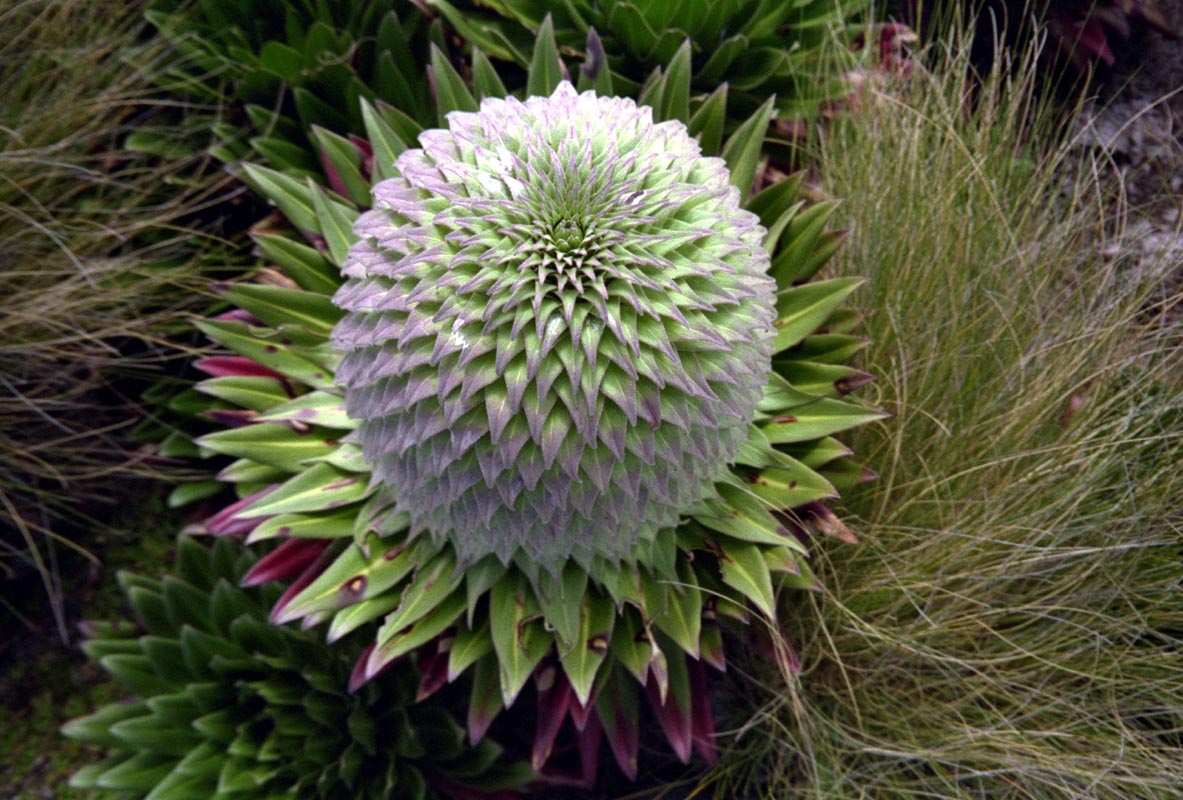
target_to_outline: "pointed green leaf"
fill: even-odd
[[[306,290],[323,295],[332,295],[343,281],[338,269],[333,265],[316,249],[283,236],[258,234],[253,238],[265,257],[271,260],[290,278]]]
[[[369,539],[369,555],[356,545],[347,546],[323,572],[288,603],[276,617],[277,622],[283,623],[325,611],[334,611],[390,593],[396,597],[403,593],[390,591],[415,569],[419,552],[415,547],[407,547],[404,542],[387,540],[375,536]]]
[[[722,143],[723,131],[726,118],[727,96],[727,84],[723,83],[708,96],[690,118],[688,129],[691,135],[697,137],[704,154],[710,156],[719,154]]]
[[[464,592],[456,591],[432,608],[412,625],[387,639],[376,648],[370,659],[385,662],[393,661],[428,642],[441,634],[461,616],[465,607]],[[379,641],[383,641],[385,626],[378,633]]]
[[[363,99],[360,104],[361,112],[369,141],[373,150],[373,166],[378,178],[386,179],[394,176],[397,172],[394,165],[399,155],[407,149],[407,145],[389,124],[384,120],[370,103]]]
[[[480,48],[474,47],[472,55],[473,84],[479,101],[488,98],[504,98],[509,94],[495,69]]]
[[[300,427],[312,425],[343,430],[351,430],[357,426],[357,422],[349,418],[345,412],[343,396],[325,391],[313,391],[274,406],[256,419],[260,422],[280,422],[293,423]]]
[[[455,591],[463,579],[463,572],[456,569],[455,557],[450,550],[444,550],[434,555],[431,559],[421,563],[403,594],[401,603],[386,620],[376,637],[379,649],[413,623],[430,613]]]
[[[371,201],[370,183],[361,175],[360,164],[361,156],[357,148],[349,139],[318,126],[312,126],[312,133],[321,150],[322,156],[332,168],[340,184],[330,183],[339,191],[344,189],[349,199],[360,206],[369,206]]]
[[[721,573],[724,583],[738,591],[747,598],[770,620],[776,620],[775,603],[770,572],[758,545],[730,540],[721,540],[718,544],[721,551],[720,562]]]
[[[588,579],[587,571],[572,562],[565,566],[560,580],[548,574],[541,575],[535,583],[535,595],[539,603],[546,624],[553,628],[558,635],[561,647],[572,646],[577,642],[580,631],[581,605],[585,597]]]
[[[447,114],[453,111],[474,112],[479,110],[478,105],[461,78],[442,51],[433,45],[431,49],[431,66],[437,98],[438,127],[447,128]]]
[[[570,681],[580,704],[586,706],[589,701],[595,679],[609,649],[613,636],[613,629],[616,616],[614,607],[610,599],[595,592],[589,592],[580,607],[580,625],[575,645],[560,655],[562,666]]]
[[[510,707],[533,670],[550,648],[553,639],[544,632],[541,622],[531,620],[539,615],[539,611],[533,593],[525,579],[519,572],[499,582],[492,588],[490,600],[490,631],[499,666],[501,690],[505,707]]]
[[[358,215],[356,210],[329,198],[325,192],[309,179],[306,179],[319,223],[319,229],[326,241],[330,256],[335,264],[343,265],[350,249],[357,239],[353,232],[353,224]]]
[[[779,352],[797,344],[810,334],[815,332],[830,314],[856,289],[865,282],[859,278],[838,278],[812,282],[802,285],[780,290],[777,297],[777,319],[774,323],[777,332],[774,342],[774,351]]]
[[[675,55],[666,68],[664,75],[664,83],[658,117],[661,121],[676,120],[688,125],[690,119],[689,104],[691,69],[691,42],[687,38],[678,49]]]
[[[747,119],[728,139],[722,151],[722,156],[731,173],[731,183],[739,189],[742,197],[747,197],[752,189],[755,175],[760,159],[764,137],[773,112],[774,98],[770,96],[752,116]]]
[[[327,442],[322,434],[314,430],[296,431],[289,424],[261,422],[237,428],[231,428],[201,437],[197,442],[203,447],[215,452],[240,458],[247,458],[289,473],[301,472],[301,461],[328,454],[336,447],[335,442]]]
[[[820,398],[803,405],[795,407],[782,414],[760,423],[761,429],[771,442],[778,444],[788,444],[816,439],[884,418],[883,412],[840,400],[828,398]]]
[[[254,528],[248,536],[247,543],[251,544],[273,538],[347,538],[353,535],[357,512],[357,507],[345,507],[328,513],[293,513],[277,514],[264,521]]]
[[[537,34],[532,57],[528,70],[526,97],[540,96],[549,97],[563,80],[563,66],[560,60],[554,36],[554,28],[552,16],[548,13]]]
[[[252,164],[245,164],[243,168],[247,179],[259,193],[276,205],[290,223],[299,230],[320,233],[320,225],[313,203],[313,198],[307,184],[275,170]]]
[[[448,680],[453,681],[458,677],[474,663],[488,653],[492,652],[493,646],[489,630],[489,623],[486,619],[477,627],[473,629],[465,625],[460,626],[453,641],[449,652],[448,671]]]
[[[240,514],[243,518],[283,513],[324,511],[342,506],[363,499],[369,492],[366,481],[357,475],[342,472],[326,464],[317,464],[287,481],[274,491],[263,497]]]
[[[317,293],[269,285],[243,283],[231,285],[221,290],[222,296],[252,314],[266,324],[276,327],[283,324],[294,324],[302,326],[311,332],[327,335],[343,314],[326,295]]]
[[[678,565],[678,584],[662,583],[665,588],[665,606],[664,613],[654,613],[652,619],[657,628],[664,633],[685,652],[697,659],[702,616],[703,603],[702,595],[692,569],[687,561],[681,560]]]

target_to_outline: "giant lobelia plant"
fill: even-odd
[[[747,198],[774,103],[770,98],[723,143],[724,101],[717,95],[691,100],[685,48],[649,89],[650,106],[614,96],[608,71],[584,70],[572,88],[547,25],[534,49],[524,102],[509,95],[480,52],[474,55],[474,94],[438,49],[431,58],[442,128],[420,133],[416,149],[376,107],[362,103],[369,138],[351,158],[329,156],[340,194],[262,166],[247,166],[244,173],[304,237],[268,232],[256,240],[271,263],[258,279],[220,287],[235,309],[198,327],[233,352],[198,363],[211,377],[197,386],[214,404],[205,415],[232,426],[198,440],[203,451],[235,458],[219,475],[240,497],[206,521],[204,531],[280,544],[260,560],[252,575],[295,579],[271,613],[276,622],[327,623],[330,641],[372,624],[372,643],[354,671],[357,687],[415,651],[424,665],[426,691],[470,675],[469,736],[474,741],[533,682],[537,709],[532,763],[542,769],[565,719],[571,718],[589,775],[603,732],[624,773],[636,776],[640,693],[646,696],[678,757],[715,754],[704,664],[724,669],[723,628],[775,626],[777,587],[815,587],[806,544],[814,534],[849,535],[822,502],[866,474],[832,435],[883,415],[843,397],[870,377],[846,364],[865,342],[847,332],[858,316],[842,306],[859,281],[815,278],[845,235],[825,228],[832,204],[804,205],[792,178]],[[353,190],[372,185],[372,209],[360,214]]]
[[[224,540],[208,549],[189,536],[179,538],[176,574],[156,580],[121,572],[120,581],[135,621],[91,622],[84,651],[135,695],[130,700],[116,703],[64,726],[66,736],[103,747],[109,755],[75,774],[70,785],[125,798],[214,798],[221,800],[273,798],[431,798],[436,797],[507,798],[533,775],[523,764],[497,765],[503,751],[487,739],[474,747],[465,746],[463,729],[438,706],[415,705],[417,673],[409,663],[354,693],[347,691],[351,662],[348,646],[329,647],[312,634],[269,624],[266,611],[280,591],[275,587],[239,588],[237,582],[256,583],[250,554]]]

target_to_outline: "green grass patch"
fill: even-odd
[[[1183,796],[1183,604],[1179,603],[1183,481],[1177,467],[1183,447],[1183,355],[1180,332],[1163,322],[1182,299],[1162,295],[1161,270],[1136,258],[1094,179],[1092,163],[1074,164],[1052,137],[1063,121],[1035,96],[1030,67],[969,84],[964,53],[940,54],[940,66],[866,95],[860,115],[828,136],[819,168],[828,192],[845,200],[838,220],[853,229],[839,272],[871,278],[861,297],[870,347],[865,368],[879,378],[873,396],[894,418],[850,437],[880,478],[846,497],[845,518],[861,543],[828,546],[817,566],[824,594],[788,597],[787,632],[804,661],[801,675],[785,681],[765,667],[758,678],[779,693],[733,741],[733,753],[711,777],[716,798],[741,796],[755,781],[774,798],[1138,798]]]

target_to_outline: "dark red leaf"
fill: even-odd
[[[261,558],[242,578],[241,585],[245,587],[255,586],[274,581],[286,579],[303,571],[321,556],[333,539],[316,539],[294,538],[281,543],[277,548]]]
[[[228,505],[205,520],[202,526],[205,532],[211,535],[222,537],[227,536],[241,536],[247,534],[265,520],[267,516],[239,517],[239,514],[258,500],[273,491],[278,486],[272,485],[255,492],[248,496]]]
[[[241,356],[212,356],[198,360],[195,364],[196,368],[214,377],[243,376],[271,377],[283,380],[283,375],[252,360]]]
[[[532,766],[536,771],[541,769],[550,756],[555,740],[574,697],[574,691],[568,679],[553,665],[546,665],[538,674],[536,681],[538,687],[537,696],[537,727],[532,750]]]
[[[712,708],[708,691],[705,670],[701,662],[688,659],[687,664],[691,698],[691,733],[694,749],[707,763],[716,763],[718,756],[715,740],[716,734]]]

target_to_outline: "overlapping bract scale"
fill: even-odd
[[[770,368],[775,292],[758,218],[742,208],[721,159],[704,158],[681,122],[653,123],[651,110],[625,99],[579,94],[565,82],[548,98],[485,100],[477,113],[452,113],[447,130],[428,131],[396,161],[399,175],[374,186],[374,209],[359,217],[336,304],[348,312],[331,337],[344,356],[337,376],[374,477],[411,516],[414,527],[451,542],[464,562],[492,553],[506,563],[525,553],[531,565],[554,572],[569,558],[588,566],[596,557],[631,560],[634,549],[706,495],[745,439]]]

